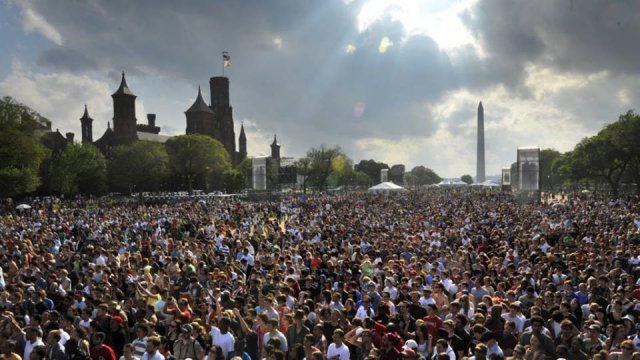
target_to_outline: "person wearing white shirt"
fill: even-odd
[[[336,329],[333,334],[333,338],[334,342],[329,345],[327,352],[327,360],[350,360],[350,353],[349,349],[343,342],[344,332],[340,329]]]
[[[30,359],[30,355],[34,348],[39,346],[43,346],[45,345],[42,339],[42,332],[39,328],[33,327],[29,327],[26,331],[24,336],[26,341],[25,347],[23,355],[23,359]]]
[[[160,354],[159,350],[161,343],[161,339],[158,337],[152,337],[148,339],[146,347],[146,351],[143,355],[141,360],[165,360],[165,357],[161,354]]]
[[[227,318],[222,318],[219,323],[219,328],[215,326],[212,326],[210,333],[212,340],[212,345],[220,347],[226,360],[228,354],[234,351],[234,347],[235,341],[234,337],[229,333],[230,320]]]

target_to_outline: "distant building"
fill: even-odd
[[[113,103],[113,128],[109,121],[106,130],[100,138],[94,141],[92,132],[93,120],[90,116],[86,104],[84,114],[80,119],[82,136],[81,140],[83,144],[94,144],[105,156],[110,157],[115,146],[131,143],[136,140],[145,140],[165,143],[171,137],[160,134],[161,129],[156,123],[156,114],[147,114],[147,124],[137,124],[135,107],[137,97],[130,89],[126,81],[125,73],[123,71],[120,86],[112,95]],[[233,117],[229,99],[229,79],[225,77],[212,77],[210,81],[211,99],[211,105],[207,105],[202,96],[200,87],[195,101],[191,107],[185,111],[186,121],[186,133],[207,135],[221,142],[229,154],[233,163],[238,164],[247,157],[247,140],[243,124],[238,139],[238,150],[236,151],[235,137]],[[279,144],[277,150],[279,154]]]

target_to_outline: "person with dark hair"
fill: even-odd
[[[90,352],[90,356],[92,360],[116,360],[115,351],[109,346],[104,344],[106,336],[103,332],[98,332],[93,334],[92,340],[93,346]]]
[[[125,344],[129,343],[128,338],[128,331],[125,330],[126,325],[122,317],[118,316],[112,316],[110,322],[110,327],[105,340],[105,344],[113,349],[117,358],[121,358],[124,348]]]
[[[46,356],[48,360],[68,360],[65,350],[64,346],[60,344],[61,334],[60,330],[54,330],[50,331],[47,337],[46,350]]]
[[[534,336],[540,341],[542,348],[547,356],[555,357],[555,343],[553,339],[543,333],[544,324],[545,322],[543,318],[539,316],[532,316],[531,321],[531,330],[523,333],[520,338],[519,343],[524,346],[531,345],[531,337]]]
[[[1,356],[3,360],[22,360],[22,358],[15,352],[16,348],[16,342],[12,340],[6,340],[0,347]]]
[[[39,346],[34,347],[32,351],[30,353],[29,360],[45,360],[47,355],[47,351],[46,346],[42,345],[37,345]]]

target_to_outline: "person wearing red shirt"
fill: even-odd
[[[427,309],[427,316],[423,317],[428,334],[437,339],[437,335],[438,329],[442,328],[442,321],[436,314],[437,310],[437,306],[434,304],[428,304]]]
[[[94,346],[90,350],[90,356],[92,360],[116,360],[115,352],[112,348],[107,345],[103,344],[106,336],[103,332],[98,332],[93,335],[93,340]]]

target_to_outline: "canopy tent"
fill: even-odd
[[[453,180],[449,179],[447,180],[442,180],[439,184],[438,182],[437,186],[442,187],[447,187],[464,186],[468,186],[468,184],[467,183],[460,180]]]
[[[497,187],[502,186],[496,182],[492,180],[486,180],[486,181],[479,183],[474,183],[473,186],[484,187]]]
[[[17,206],[16,209],[20,211],[31,209],[31,206],[26,204],[21,204]]]
[[[402,187],[395,184],[391,182],[383,182],[379,184],[372,187],[367,190],[370,192],[388,192],[402,191],[406,190]]]

